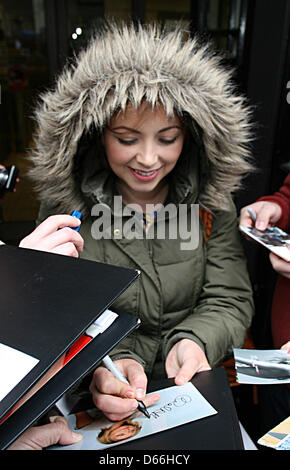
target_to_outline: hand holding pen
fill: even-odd
[[[50,252],[69,256],[78,257],[83,249],[84,242],[81,236],[77,232],[80,222],[75,216],[64,214],[54,215],[49,217],[36,227],[34,231],[24,238],[19,245],[22,248],[27,248]]]
[[[241,226],[254,227],[259,230],[263,231],[269,226],[273,226],[278,222],[281,217],[282,213],[280,206],[276,203],[265,201],[259,201],[244,207],[241,211],[239,223]]]
[[[121,373],[117,367],[114,363],[110,358],[111,357],[107,356],[103,359],[103,363],[108,370],[113,373],[114,377],[123,382],[129,385],[129,383]],[[150,416],[145,405],[142,400],[137,400],[138,404],[138,410],[142,412],[147,418],[150,418]]]
[[[101,366],[96,369],[90,386],[93,400],[97,408],[101,410],[110,421],[119,421],[132,415],[140,406],[140,401],[142,401],[146,408],[158,401],[160,397],[156,392],[146,396],[147,379],[142,366],[136,361],[132,359],[122,359],[114,362],[114,364],[122,374],[122,380],[117,379],[113,373],[106,367]]]

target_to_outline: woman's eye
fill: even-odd
[[[119,142],[120,143],[124,145],[134,145],[132,144],[136,143],[137,139],[123,139],[119,137],[117,138]]]
[[[164,144],[168,145],[173,143],[177,140],[177,136],[171,139],[160,138],[159,141]]]

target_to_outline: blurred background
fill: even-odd
[[[0,201],[0,238],[7,243],[16,244],[33,229],[39,205],[30,182],[25,174],[29,164],[25,155],[33,143],[33,121],[31,117],[38,96],[41,92],[54,84],[56,77],[68,59],[86,45],[92,31],[99,28],[106,17],[138,22],[157,20],[169,29],[181,21],[190,34],[197,32],[206,39],[210,39],[218,50],[223,52],[225,63],[235,67],[235,79],[238,87],[247,97],[254,110],[255,130],[253,152],[258,170],[256,174],[245,180],[244,188],[236,197],[236,204],[238,208],[278,189],[289,170],[290,109],[290,0],[74,0],[0,0],[0,164],[6,165],[15,164],[20,170],[20,180],[15,193],[6,194]],[[255,294],[256,314],[252,329],[256,347],[263,348],[271,347],[269,317],[275,274],[269,265],[268,254],[265,250],[245,241],[245,249]],[[236,394],[240,405],[239,412],[243,413],[243,400]],[[244,413],[249,417],[249,403],[246,399]],[[249,400],[255,404],[250,390]]]

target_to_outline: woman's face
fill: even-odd
[[[134,436],[138,433],[138,428],[135,426],[129,423],[124,423],[119,427],[113,430],[110,434],[110,438],[111,442],[116,442],[122,440],[127,439]]]
[[[140,423],[139,423],[130,419],[125,419],[123,420],[112,424],[109,428],[102,430],[97,439],[104,444],[109,444],[123,440],[128,439],[136,435],[140,432],[141,427]]]
[[[163,187],[162,179],[172,171],[182,151],[184,139],[184,129],[178,117],[167,117],[164,109],[161,105],[153,109],[147,103],[143,103],[137,110],[129,104],[124,113],[118,113],[113,117],[104,132],[104,143],[108,162],[113,172],[117,175],[121,194],[123,189],[132,196],[131,202],[138,202],[138,197],[142,194],[143,198],[152,193],[158,194],[159,188]]]

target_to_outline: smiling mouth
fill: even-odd
[[[139,170],[133,169],[136,173],[141,175],[142,176],[150,176],[157,172],[159,170],[155,169],[157,170],[145,171]]]
[[[158,174],[160,170],[160,168],[148,171],[141,170],[132,168],[131,167],[129,168],[131,172],[138,180],[143,181],[150,181],[154,179]]]

